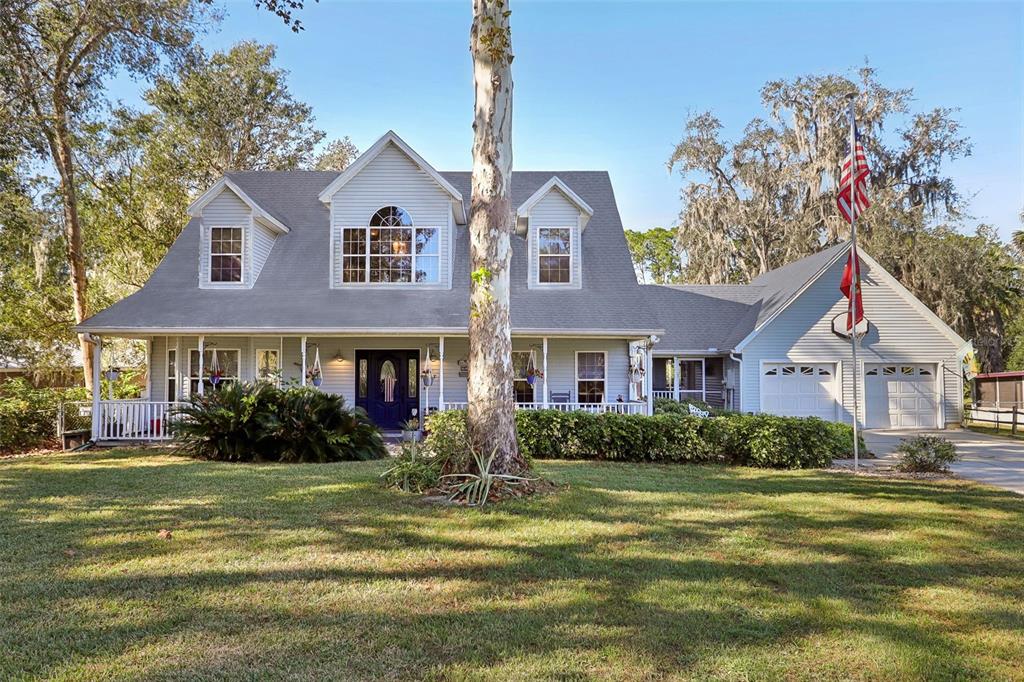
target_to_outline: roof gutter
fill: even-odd
[[[331,328],[257,327],[234,328],[192,327],[87,327],[75,326],[75,331],[82,334],[101,334],[127,336],[176,335],[221,335],[228,336],[251,335],[294,335],[365,336],[369,335],[388,336],[402,335],[407,336],[429,336],[441,334],[463,335],[468,334],[468,327],[406,328],[361,328],[345,327]],[[604,338],[627,338],[656,336],[665,332],[660,329],[572,329],[524,328],[513,330],[513,336],[585,337]]]

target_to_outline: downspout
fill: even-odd
[[[737,386],[732,388],[734,398],[732,402],[734,403],[733,408],[737,411],[742,411],[735,398],[740,385],[742,381],[742,357],[735,354],[735,352],[730,351],[729,358],[738,364],[737,375]]]

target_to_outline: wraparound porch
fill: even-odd
[[[304,385],[344,396],[347,403],[364,407],[383,429],[395,429],[408,418],[419,420],[433,411],[466,408],[468,371],[468,338],[464,336],[247,335],[219,334],[146,337],[148,374],[143,397],[137,400],[95,400],[91,406],[93,440],[167,440],[176,405],[192,394],[211,392],[236,381],[268,380],[283,385]],[[548,409],[645,415],[652,411],[653,394],[650,388],[650,371],[639,384],[631,381],[631,350],[635,361],[637,339],[598,337],[557,337],[513,336],[513,361],[516,373],[515,390],[518,409]],[[96,373],[108,367],[102,364],[101,338],[96,337]],[[650,367],[650,351],[643,351]]]

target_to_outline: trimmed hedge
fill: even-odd
[[[828,466],[834,457],[846,457],[852,453],[853,438],[850,426],[811,418],[796,418],[759,414],[730,413],[704,419],[682,414],[628,415],[609,413],[564,412],[553,410],[523,410],[516,413],[520,450],[525,457],[540,459],[576,459],[645,462],[717,462],[768,468],[811,468]],[[464,411],[449,411],[435,414],[429,418],[427,447],[442,458],[465,457],[468,450]]]

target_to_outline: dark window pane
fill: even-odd
[[[364,256],[345,256],[343,259],[343,282],[364,282],[366,278],[365,275],[365,266],[366,264]]]
[[[564,256],[540,256],[539,261],[539,281],[542,283],[566,283],[570,282],[570,275],[569,258]]]
[[[578,401],[582,403],[593,403],[604,402],[604,381],[578,381]]]
[[[242,265],[240,256],[215,255],[211,257],[211,281],[216,282],[240,282],[242,273]]]
[[[346,254],[364,254],[366,250],[366,230],[363,228],[346,228],[343,232],[343,252]]]

